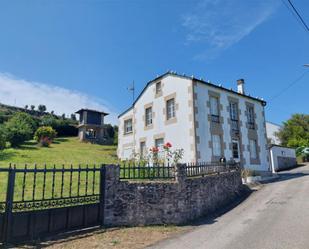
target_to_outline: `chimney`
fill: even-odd
[[[244,82],[245,84],[244,79],[240,79],[238,80],[237,81],[237,92],[241,94],[245,94],[244,87]]]

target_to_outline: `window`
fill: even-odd
[[[218,98],[216,97],[211,96],[210,99],[210,106],[211,120],[214,122],[218,122],[219,124],[219,109]]]
[[[233,140],[232,143],[232,148],[233,158],[235,159],[239,159],[239,145],[237,140]]]
[[[174,98],[172,99],[171,99],[166,102],[167,116],[167,120],[168,120],[175,117],[175,102]]]
[[[221,137],[218,135],[212,135],[213,151],[213,155],[216,156],[220,156],[222,155],[221,146]]]
[[[251,140],[249,141],[250,145],[249,143],[250,149],[250,158],[253,159],[257,159],[257,151],[256,144],[256,140]]]
[[[96,137],[96,131],[92,129],[87,129],[86,132],[86,138],[89,139],[95,139]]]
[[[127,133],[131,133],[132,131],[132,119],[127,119],[129,120],[125,120],[124,123],[124,132]]]
[[[237,131],[239,130],[238,123],[238,104],[236,103],[230,102],[229,106],[230,108],[230,116],[232,129]]]
[[[145,111],[145,124],[146,126],[150,126],[152,123],[152,107],[148,107],[150,108],[146,108]]]
[[[144,142],[140,142],[140,157],[141,159],[145,157],[146,155],[146,142],[142,141]]]
[[[157,82],[156,85],[156,94],[160,94],[162,90],[161,86],[161,82]]]
[[[155,148],[156,146],[159,150],[159,156],[163,156],[164,154],[163,145],[164,147],[164,139],[162,138],[158,138],[160,139],[156,139],[155,142]]]
[[[254,116],[254,108],[251,106],[247,106],[247,116],[249,129],[254,129],[255,125],[254,126],[255,121]]]

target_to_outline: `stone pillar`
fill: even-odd
[[[186,179],[186,164],[177,164],[175,167],[175,180],[179,183],[183,183]]]
[[[107,226],[112,226],[114,221],[113,211],[115,203],[114,202],[114,198],[115,198],[117,194],[117,190],[119,185],[120,169],[119,165],[107,165],[102,167],[105,169],[101,172],[101,180],[102,178],[101,185],[101,205],[103,206],[101,210],[103,219],[102,220],[102,225]]]

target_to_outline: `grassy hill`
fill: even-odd
[[[79,164],[87,164],[117,163],[116,146],[110,145],[100,145],[80,142],[77,137],[64,137],[55,139],[54,143],[48,148],[43,147],[39,147],[35,141],[28,141],[19,148],[8,148],[0,152],[0,167],[7,167],[10,163],[14,163],[21,167],[26,163],[28,164],[32,164],[36,163],[40,165],[45,163],[49,165],[55,164],[59,166],[62,164],[73,164],[75,167]]]

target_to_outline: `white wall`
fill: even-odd
[[[280,145],[281,143],[280,139],[274,134],[277,132],[279,132],[282,127],[283,126],[278,125],[268,122],[266,122],[266,128],[267,134],[267,138],[270,139],[272,144]]]
[[[200,161],[211,161],[212,152],[209,147],[210,133],[210,124],[208,120],[208,114],[210,114],[210,109],[205,105],[209,99],[208,90],[220,93],[220,103],[224,106],[220,113],[223,118],[223,140],[226,144],[226,147],[224,151],[224,156],[228,159],[232,158],[232,152],[229,148],[229,144],[232,140],[230,133],[230,125],[228,124],[229,112],[227,108],[229,105],[228,95],[229,96],[239,99],[239,108],[241,111],[239,118],[243,125],[242,126],[240,131],[242,135],[242,143],[246,146],[243,155],[246,161],[245,167],[254,170],[269,171],[269,162],[267,161],[268,151],[266,147],[267,141],[265,136],[266,132],[264,124],[265,120],[263,112],[263,107],[260,102],[243,97],[237,94],[230,93],[202,83],[198,83],[196,87],[198,108],[198,115],[197,115],[199,126],[197,129],[197,133],[200,138],[200,143],[197,150],[201,152],[201,157]],[[249,143],[248,136],[248,129],[246,128],[247,118],[245,114],[246,108],[246,101],[254,104],[254,109],[256,114],[256,118],[258,141],[261,150],[260,153],[260,158],[261,164],[255,165],[250,164],[250,153],[247,148]]]
[[[134,109],[136,122],[135,133],[135,151],[139,153],[140,142],[140,138],[146,138],[146,143],[147,151],[156,144],[153,142],[155,141],[154,136],[165,133],[164,142],[169,142],[173,145],[173,149],[184,149],[184,156],[183,161],[190,162],[193,160],[193,154],[190,149],[192,142],[190,138],[189,129],[192,125],[189,121],[188,117],[191,110],[188,105],[189,96],[188,89],[192,81],[190,80],[175,76],[168,76],[161,79],[163,96],[155,98],[155,81],[150,85],[142,95],[137,102]],[[176,110],[177,123],[166,125],[165,122],[166,118],[163,112],[163,107],[164,109],[166,104],[164,97],[176,92],[175,104],[178,105],[178,110]],[[120,118],[121,131],[119,133],[119,137],[118,156],[123,160],[123,146],[127,143],[133,143],[133,135],[129,136],[123,136],[123,120],[134,113],[132,109],[131,111]],[[145,110],[144,105],[151,103],[153,101],[153,112],[155,112],[155,116],[153,118],[153,128],[149,130],[144,130],[144,121],[143,117],[145,114]]]
[[[273,173],[283,168],[285,168],[278,164],[278,157],[293,158],[296,160],[296,154],[295,149],[291,148],[284,147],[278,146],[273,146],[270,148],[271,164]],[[293,166],[292,164],[291,166]]]

